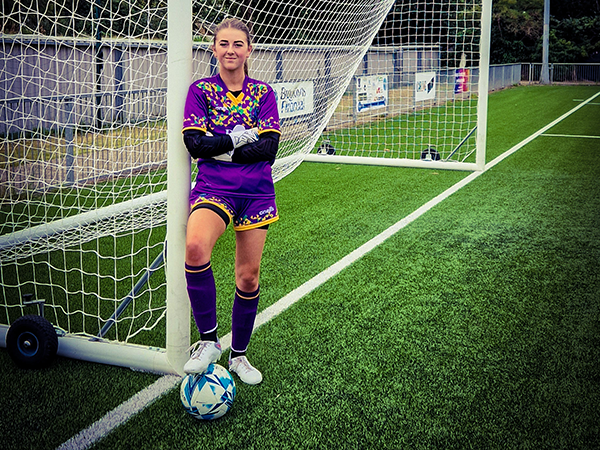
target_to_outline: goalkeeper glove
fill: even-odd
[[[231,138],[235,149],[247,144],[257,142],[259,138],[258,137],[257,129],[253,127],[253,129],[234,131],[227,135]]]
[[[232,150],[227,152],[213,157],[212,159],[227,162],[232,162],[232,158],[234,151]]]

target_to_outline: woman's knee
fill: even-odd
[[[192,242],[186,242],[186,254],[185,258],[187,263],[194,266],[205,264],[210,261],[211,255],[211,250],[209,246],[201,242],[196,241]]]
[[[236,284],[238,288],[245,292],[252,292],[258,289],[259,283],[259,267],[247,266],[243,267],[239,267],[236,274]]]
[[[212,210],[204,208],[200,208],[193,212],[190,216],[188,220],[186,235],[186,263],[194,265],[199,265],[204,264],[210,261],[213,248],[216,242],[226,229],[226,225],[221,217]]]

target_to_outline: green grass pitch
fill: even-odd
[[[214,423],[201,423],[184,412],[174,389],[94,445],[93,449],[401,449],[495,449],[518,448],[553,449],[590,449],[600,447],[600,176],[600,139],[540,136],[444,201],[255,332],[248,355],[265,377],[259,386],[239,385],[232,411]],[[261,309],[268,306],[468,175],[463,172],[305,163],[276,185],[281,221],[270,228],[261,271]],[[14,449],[55,448],[156,380],[156,375],[59,358],[45,371],[16,370],[5,349],[0,349],[0,434],[3,447]],[[517,87],[489,95],[488,162],[599,91],[597,86]],[[233,233],[228,231],[215,250],[213,261],[219,292],[219,322],[222,335],[229,331],[233,284]],[[600,107],[597,99],[547,132],[554,134],[598,135]]]

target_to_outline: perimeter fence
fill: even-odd
[[[13,190],[36,179],[40,190],[52,189],[65,183],[91,183],[109,175],[154,170],[166,164],[166,47],[164,43],[142,44],[127,42],[104,42],[98,49],[92,41],[46,40],[4,36],[0,41],[0,49],[6,62],[0,70],[0,195],[6,191],[9,179]],[[344,97],[346,103],[352,103],[359,78],[373,75],[385,76],[392,95],[409,97],[414,94],[416,74],[434,71],[440,86],[451,86],[458,69],[443,67],[440,47],[435,45],[394,47],[370,47],[359,65]],[[262,79],[271,83],[298,81],[289,79],[287,67],[292,63],[306,60],[304,78],[315,80],[315,90],[327,84],[332,62],[331,49],[324,47],[304,47],[256,46]],[[490,66],[489,89],[493,91],[524,83],[540,82],[542,65],[534,62]],[[600,64],[553,64],[549,66],[550,83],[600,83]],[[217,63],[207,43],[196,43],[194,47],[195,77],[199,78],[217,72]],[[115,140],[110,131],[127,123],[132,132],[127,137],[127,145],[131,147],[125,158],[107,155],[99,158],[98,152],[110,153]],[[348,106],[342,102],[329,121],[328,130],[357,124],[357,113],[347,113]],[[132,82],[127,74],[142,69],[151,76]],[[477,83],[479,72],[477,67],[468,68],[473,86]],[[59,148],[61,161],[55,161],[57,153],[48,150]],[[103,167],[95,167],[96,161],[107,161]],[[88,77],[88,73],[97,73],[96,77]],[[370,121],[366,114],[361,120]]]

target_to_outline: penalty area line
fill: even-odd
[[[509,156],[516,152],[555,125],[600,95],[599,92],[546,126],[531,135],[486,165],[484,171],[474,172],[429,201],[419,208],[320,273],[315,276],[258,314],[255,321],[255,330],[276,317],[301,299],[394,235],[418,218]],[[175,375],[165,375],[104,416],[89,427],[59,446],[56,450],[83,450],[88,448],[139,412],[176,386],[182,378]],[[231,332],[221,338],[223,352],[231,346]]]
[[[600,139],[600,136],[584,135],[578,135],[558,134],[545,133],[541,135],[547,137],[554,137],[573,138],[594,139]]]
[[[136,394],[127,401],[123,403],[108,413],[89,427],[59,446],[56,450],[80,450],[89,448],[99,440],[107,435],[120,425],[124,423],[134,415],[151,404],[157,399],[177,385],[182,378],[176,375],[164,375],[152,384]]]

